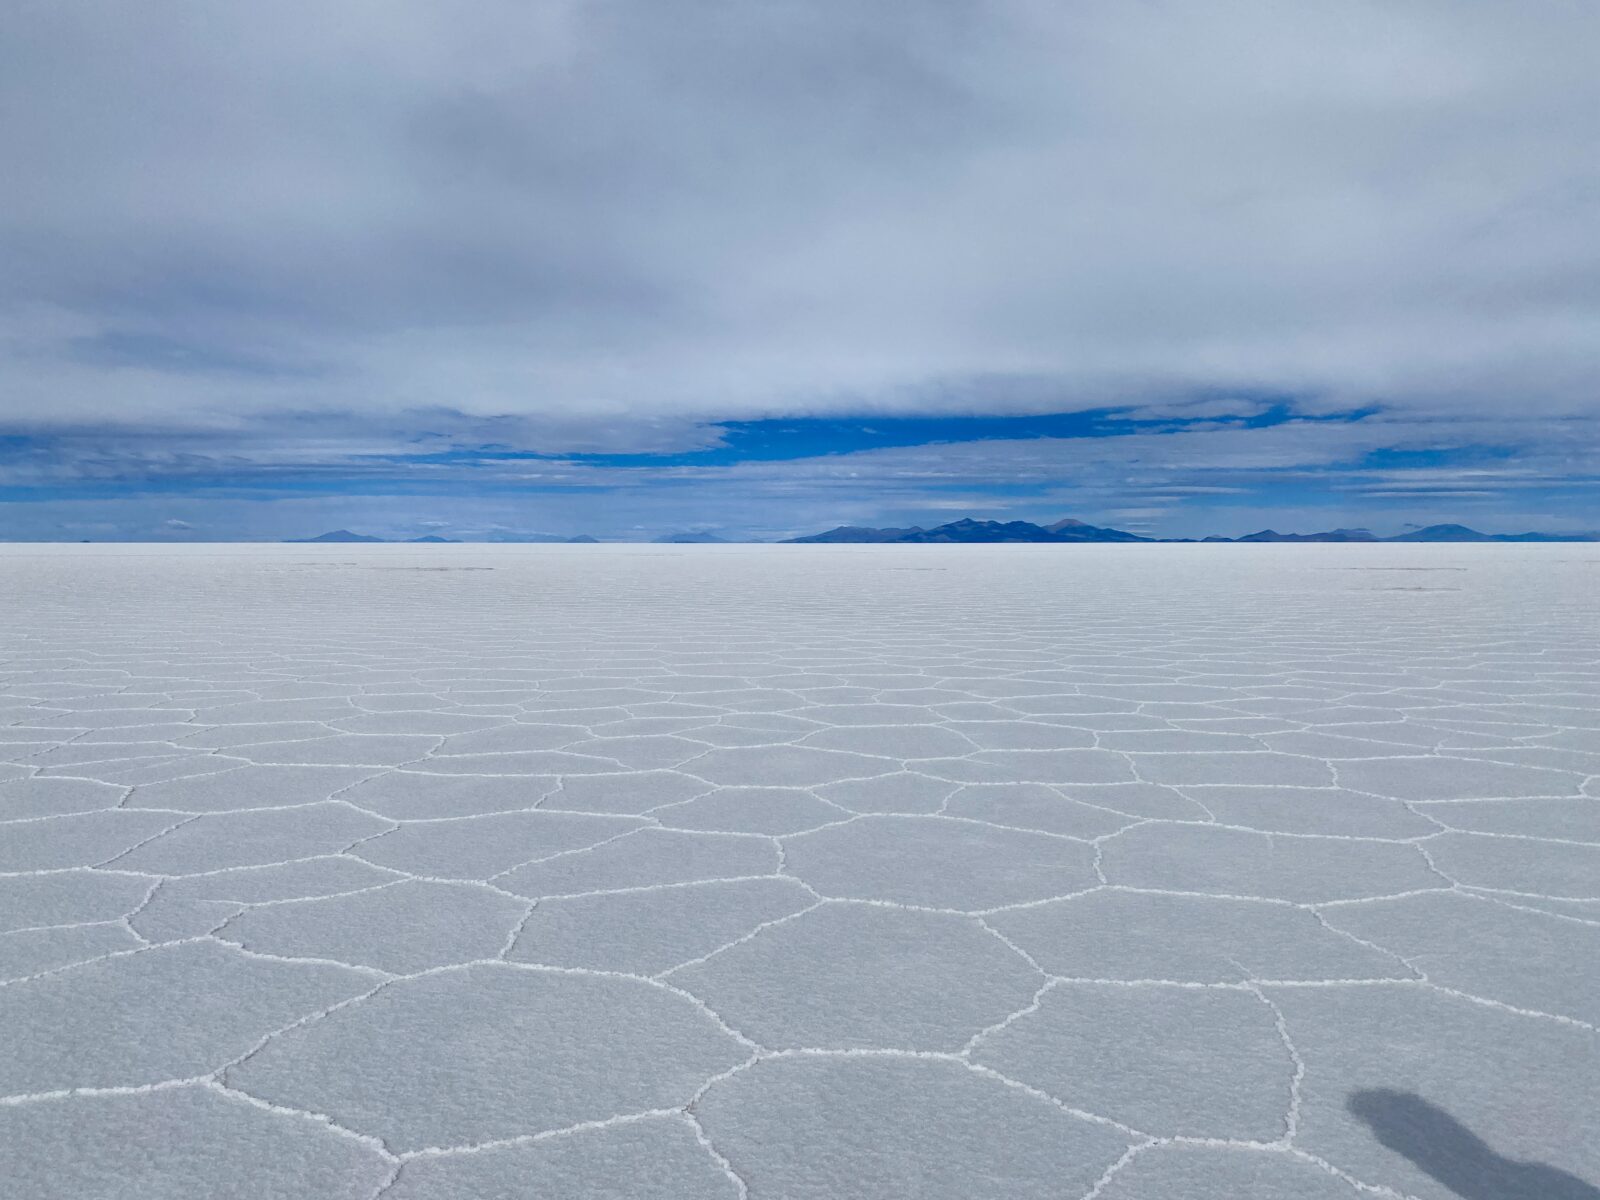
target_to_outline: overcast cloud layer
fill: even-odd
[[[661,522],[749,532],[952,509],[1071,511],[1189,533],[1239,495],[1238,521],[1299,511],[1287,471],[1392,522],[1481,510],[1496,524],[1592,527],[1600,416],[1600,7],[1587,3],[725,3],[420,2],[118,5],[23,1],[0,15],[0,156],[9,166],[0,226],[0,423],[6,521],[28,536],[109,518],[74,483],[120,484],[141,496],[119,533],[153,532],[220,472],[267,489],[237,503],[283,503],[272,480],[306,472],[410,529],[424,520],[619,531]],[[721,442],[720,422],[814,416],[1053,413],[1114,408],[1173,423],[1109,438],[979,442],[699,467],[538,459],[538,470],[466,459],[404,467],[405,455],[495,447],[550,455],[683,453]],[[455,483],[429,505],[393,500],[418,479]],[[268,537],[302,530],[239,515],[231,532]],[[1240,426],[1265,396],[1284,407],[1270,429]]]

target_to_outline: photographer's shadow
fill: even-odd
[[[1383,1089],[1353,1092],[1346,1103],[1349,1111],[1369,1127],[1380,1144],[1402,1155],[1464,1200],[1600,1200],[1600,1189],[1571,1174],[1548,1165],[1503,1157],[1448,1113],[1415,1094]]]

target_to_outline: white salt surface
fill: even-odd
[[[1276,1197],[1597,1200],[1600,1164],[1600,547],[1394,546],[1011,547],[10,546],[0,557],[0,1193],[35,1198],[462,1200],[653,1198],[1272,1200]]]

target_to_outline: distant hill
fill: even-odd
[[[502,544],[563,544],[579,542],[594,542],[598,540],[587,534],[571,537],[564,535],[540,533],[527,533],[505,530],[497,530],[488,534],[483,540],[491,543]]]
[[[1383,540],[1394,542],[1580,542],[1597,540],[1595,535],[1567,535],[1533,532],[1494,535],[1481,532],[1459,524],[1442,524],[1430,526]]]
[[[1301,534],[1266,529],[1234,538],[1213,535],[1199,539],[1152,538],[1109,527],[1095,526],[1070,517],[1045,526],[1025,521],[998,521],[963,518],[931,528],[841,526],[820,533],[787,539],[788,543],[819,544],[1153,543],[1158,542],[1251,543],[1479,543],[1588,542],[1600,540],[1600,534],[1557,534],[1532,531],[1514,534],[1488,534],[1460,524],[1437,524],[1391,537],[1379,537],[1363,528],[1344,528]],[[586,533],[574,536],[496,530],[481,540],[493,543],[594,544],[600,540]],[[384,543],[387,539],[339,529],[312,537],[285,541],[304,544]],[[710,533],[679,531],[653,538],[653,544],[726,544],[729,540]],[[462,541],[431,534],[407,540],[407,544],[454,544]]]
[[[997,522],[963,518],[931,529],[840,526],[822,533],[787,539],[791,543],[1108,543],[1191,542],[1197,539],[1155,539],[1108,527],[1097,527],[1070,517],[1044,526],[1024,521]],[[1307,534],[1283,533],[1268,529],[1234,538],[1213,535],[1198,540],[1207,543],[1531,542],[1575,542],[1600,540],[1597,534],[1566,535],[1531,532],[1518,534],[1490,535],[1456,524],[1435,525],[1393,537],[1380,538],[1363,528],[1343,528]]]
[[[1042,527],[1047,531],[1056,535],[1059,540],[1106,542],[1152,541],[1161,539],[1153,539],[1112,528],[1095,526],[1076,519],[1067,518]]]
[[[1258,542],[1374,542],[1380,540],[1367,529],[1338,529],[1326,532],[1307,534],[1284,534],[1268,529],[1234,539],[1207,537],[1205,542],[1232,541],[1249,543]]]
[[[1567,543],[1600,541],[1600,534],[1580,534],[1564,535],[1539,532],[1527,532],[1518,534],[1494,535],[1484,535],[1491,541],[1513,543],[1532,542]]]
[[[1023,521],[999,522],[965,518],[929,529],[913,527],[907,529],[842,526],[824,533],[787,540],[796,543],[960,543],[969,544],[992,543],[1141,542],[1153,540],[1123,531],[1093,526],[1070,518],[1046,527]]]
[[[963,519],[895,540],[902,542],[925,543],[949,542],[970,543],[1017,543],[1116,540],[1142,540],[1121,531],[1094,531],[1098,533],[1110,532],[1112,537],[1099,537],[1088,532],[1096,527],[1084,526],[1064,527],[1058,531],[1023,521],[1000,522]]]
[[[1112,528],[1094,526],[1081,521],[1068,519],[1043,527],[1055,535],[1057,540],[1081,542],[1142,542],[1158,540]]]
[[[896,528],[876,528],[853,526],[840,526],[822,533],[789,539],[790,543],[880,543],[897,541],[907,535],[926,532],[920,527]]]
[[[285,539],[286,542],[297,543],[380,543],[386,539],[370,535],[357,534],[345,529],[341,529],[321,534],[314,537],[298,539]]]
[[[1234,539],[1211,537],[1203,539],[1208,542],[1389,542],[1412,543],[1509,542],[1575,542],[1596,540],[1595,535],[1567,535],[1533,532],[1497,535],[1484,533],[1459,524],[1440,524],[1419,529],[1396,536],[1381,538],[1364,529],[1342,529],[1310,534],[1282,534],[1269,529]]]
[[[522,534],[506,531],[495,531],[482,540],[493,543],[594,543],[599,540],[590,535],[583,534],[572,537],[553,534]],[[312,538],[284,539],[288,543],[307,544],[387,543],[390,539],[355,533],[342,529],[325,533]],[[465,539],[448,538],[438,535],[431,534],[408,539],[400,539],[406,544],[462,544]]]
[[[1405,542],[1470,542],[1496,540],[1491,536],[1458,524],[1440,524],[1419,529],[1385,540]]]

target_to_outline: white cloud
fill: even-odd
[[[1155,415],[1218,416],[1249,409],[1225,397],[1292,391],[1306,410],[1376,403],[1420,426],[1478,419],[1504,431],[1564,414],[1593,423],[1600,352],[1600,227],[1594,145],[1600,126],[1600,8],[1590,5],[1257,2],[920,5],[565,3],[358,0],[330,14],[308,0],[220,7],[192,0],[118,7],[66,0],[11,12],[0,58],[0,152],[9,170],[0,224],[0,345],[5,425],[212,431],[244,438],[265,415],[348,422],[339,439],[286,452],[338,458],[381,427],[509,419],[501,441],[546,449],[673,449],[704,442],[703,420],[822,412],[1063,411],[1125,400]],[[1271,465],[1265,441],[1209,442],[1224,466]],[[1361,438],[1314,425],[1301,445],[1325,441],[1333,457]],[[1198,390],[1211,410],[1173,405]]]

